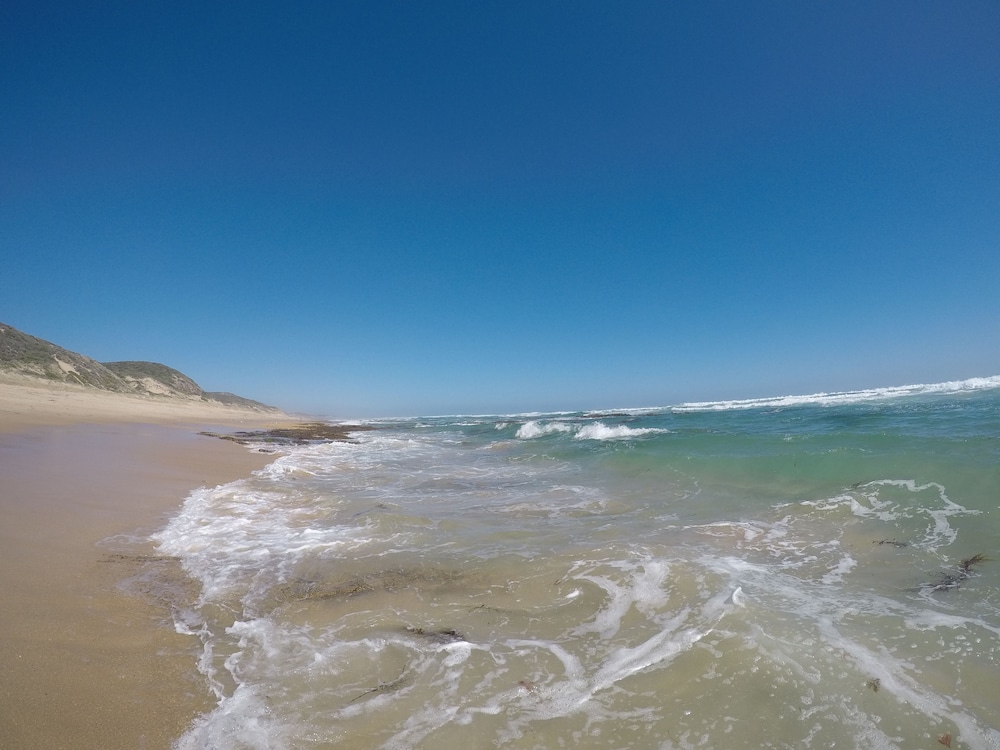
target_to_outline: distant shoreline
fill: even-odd
[[[129,542],[140,554],[115,554],[116,535],[141,537],[162,525],[195,487],[219,485],[248,475],[275,459],[231,442],[197,434],[199,430],[270,429],[299,423],[287,414],[247,410],[185,399],[140,397],[63,384],[49,384],[7,374],[0,377],[0,581],[0,674],[0,747],[168,749],[194,719],[212,707],[214,701],[196,668],[197,639],[175,633],[166,604],[139,591],[126,594],[120,588],[125,579],[141,581],[146,574],[167,575],[180,586],[190,585],[176,561],[159,558],[150,543]]]
[[[143,422],[161,424],[267,425],[296,423],[304,420],[275,409],[271,411],[257,410],[194,398],[143,396],[104,391],[95,388],[45,380],[0,371],[0,431],[8,431],[30,426],[85,423]]]

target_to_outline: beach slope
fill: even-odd
[[[293,422],[287,415],[207,402],[123,394],[7,374],[0,377],[0,665],[0,748],[168,748],[194,718],[212,707],[212,699],[195,667],[199,642],[174,631],[163,585],[190,586],[175,560],[159,557],[143,538],[164,523],[193,488],[222,484],[250,474],[274,458],[198,432],[242,430]]]

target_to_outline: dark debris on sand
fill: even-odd
[[[233,433],[200,432],[199,434],[231,441],[244,445],[259,443],[278,445],[299,445],[311,443],[334,442],[351,442],[350,434],[354,432],[373,430],[372,426],[362,425],[333,425],[321,422],[306,422],[297,425],[250,431],[240,431]]]
[[[958,588],[967,579],[973,576],[975,567],[983,563],[993,561],[983,553],[978,553],[960,561],[958,571],[954,573],[940,572],[938,579],[923,585],[922,588],[933,592],[942,591]]]
[[[430,641],[435,643],[444,644],[465,641],[465,636],[458,631],[450,628],[435,630],[427,630],[421,627],[406,626],[405,631],[408,633],[425,638]]]

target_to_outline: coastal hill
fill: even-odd
[[[0,375],[11,375],[23,380],[54,384],[61,383],[114,393],[211,403],[268,413],[282,413],[277,408],[246,398],[229,393],[204,391],[194,380],[174,369],[158,363],[137,361],[101,362],[25,333],[0,322]]]

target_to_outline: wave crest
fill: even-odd
[[[555,433],[561,433],[573,431],[572,425],[562,422],[544,422],[533,420],[522,425],[516,433],[516,437],[520,439],[531,439]]]
[[[517,430],[516,437],[520,439],[532,439],[556,433],[572,433],[575,440],[618,440],[635,438],[650,434],[665,433],[670,431],[664,429],[656,428],[633,428],[623,425],[607,425],[600,421],[583,424],[573,424],[562,421],[544,422],[534,420],[526,423]]]
[[[910,396],[945,394],[951,394],[1000,388],[1000,375],[983,378],[975,378],[959,381],[950,381],[933,384],[919,384],[830,393],[824,392],[806,395],[793,395],[761,398],[707,402],[693,402],[681,404],[670,408],[674,413],[683,413],[703,411],[719,411],[749,409],[767,407],[784,407],[804,405],[828,405],[854,403]]]

